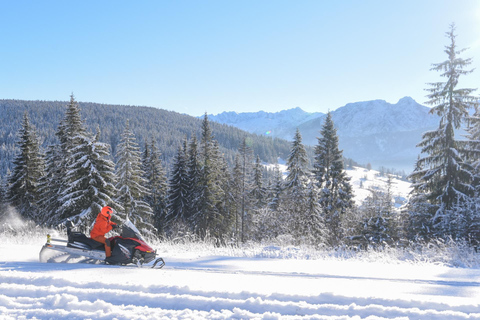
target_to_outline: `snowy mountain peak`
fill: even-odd
[[[408,96],[404,96],[406,97],[401,98],[397,103],[396,105],[399,106],[397,105],[402,105],[409,104],[407,105],[414,104],[418,104],[414,99]]]
[[[353,159],[362,164],[370,163],[377,168],[381,166],[411,171],[419,152],[416,146],[421,140],[422,133],[438,126],[438,117],[429,114],[430,108],[421,105],[409,96],[401,98],[396,104],[389,103],[384,100],[376,100],[350,103],[331,112],[339,137],[340,146],[344,151],[345,156]],[[308,145],[315,145],[325,116],[323,113],[308,113],[297,107],[275,113],[268,113],[263,111],[246,113],[225,112],[216,116],[208,116],[213,121],[228,124],[253,133],[291,140],[297,128],[299,128],[303,138],[303,142]]]

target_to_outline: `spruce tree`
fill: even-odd
[[[219,209],[218,204],[222,201],[221,186],[218,180],[219,175],[218,170],[219,166],[218,157],[219,159],[218,149],[215,145],[215,141],[211,130],[207,115],[205,114],[202,124],[202,128],[200,146],[200,168],[201,174],[199,184],[200,197],[199,200],[199,211],[192,216],[192,222],[196,232],[202,239],[208,234],[218,239],[223,236],[220,232],[220,227],[223,223],[223,218],[222,213]]]
[[[281,219],[285,219],[292,235],[297,239],[299,239],[305,235],[301,233],[305,230],[304,226],[308,223],[307,208],[307,198],[309,180],[308,161],[306,150],[302,142],[302,138],[299,130],[297,128],[292,145],[291,151],[287,159],[287,166],[288,174],[284,182],[284,187],[283,187],[285,198],[282,204],[284,217]]]
[[[69,151],[70,160],[67,169],[66,177],[67,181],[73,181],[62,193],[60,200],[63,204],[60,210],[67,209],[70,213],[68,219],[84,226],[85,228],[92,224],[102,207],[109,205],[117,209],[121,209],[112,202],[116,194],[115,182],[115,166],[113,162],[107,159],[110,157],[109,145],[98,141],[101,132],[97,128],[97,135],[93,138],[82,135],[76,136],[75,147]]]
[[[282,202],[281,200],[283,195],[282,196],[283,190],[283,180],[282,173],[280,170],[278,163],[276,163],[274,169],[273,181],[271,185],[270,196],[268,204],[268,206],[271,210],[276,211],[278,210]]]
[[[242,200],[243,196],[242,187],[243,187],[242,180],[243,172],[242,168],[239,154],[237,152],[235,159],[234,166],[232,170],[232,180],[230,192],[232,197],[233,202],[234,218],[234,235],[238,243],[241,239],[242,204]]]
[[[252,219],[251,217],[250,206],[251,201],[249,197],[252,186],[251,176],[252,160],[252,152],[251,148],[247,145],[247,140],[245,136],[239,148],[240,161],[241,169],[240,181],[241,195],[241,238],[242,242],[246,241]]]
[[[341,224],[343,217],[346,213],[353,205],[353,192],[350,184],[350,180],[345,171],[342,152],[339,148],[339,143],[337,134],[330,111],[326,118],[321,131],[321,137],[318,138],[318,143],[315,148],[314,177],[317,186],[320,191],[319,202],[322,208],[326,226],[329,231],[329,244],[333,246],[337,245],[343,237],[343,233]]]
[[[46,178],[41,181],[41,186],[42,194],[40,202],[43,209],[49,215],[43,219],[45,223],[52,225],[56,225],[69,218],[76,216],[85,209],[85,204],[81,204],[75,201],[68,201],[76,196],[69,198],[64,192],[68,189],[83,177],[71,174],[72,166],[75,163],[78,150],[78,146],[91,138],[87,132],[84,124],[81,119],[79,106],[72,93],[66,109],[65,115],[57,129],[56,135],[59,141],[59,146],[50,146],[47,155],[47,159],[48,163],[46,173]]]
[[[38,223],[40,222],[40,214],[37,205],[39,198],[38,184],[44,173],[44,161],[43,156],[40,151],[40,147],[38,138],[35,129],[31,124],[26,112],[23,119],[22,127],[19,132],[19,139],[18,144],[20,152],[16,157],[13,163],[13,171],[9,179],[8,202],[24,217]]]
[[[0,222],[6,213],[7,201],[7,185],[6,180],[4,177],[0,176]]]
[[[266,193],[266,189],[264,185],[263,171],[263,167],[260,160],[260,157],[257,155],[255,163],[253,169],[253,178],[252,189],[250,193],[250,197],[253,202],[253,211],[261,209],[265,206]]]
[[[119,213],[121,220],[127,218],[133,222],[139,230],[145,234],[154,235],[156,232],[153,223],[153,211],[149,204],[144,201],[145,196],[149,193],[145,186],[146,182],[144,178],[145,174],[141,167],[141,154],[134,135],[127,122],[126,126],[122,134],[120,142],[117,148],[116,159],[117,157],[117,186],[116,184],[117,193],[116,202],[124,208]]]
[[[153,138],[150,145],[145,145],[145,149],[143,164],[145,174],[145,178],[147,182],[147,189],[149,190],[149,194],[145,197],[145,201],[149,204],[153,211],[154,215],[154,225],[159,233],[163,233],[166,221],[167,207],[167,188],[168,190],[166,174],[160,157],[160,153],[156,146],[156,142]]]
[[[192,217],[200,211],[201,195],[201,189],[200,185],[201,177],[201,170],[199,160],[198,144],[196,136],[193,136],[190,141],[188,151],[186,162],[187,174],[187,194],[189,195],[187,201],[187,205],[186,220],[193,231],[192,222]]]
[[[61,149],[59,144],[49,145],[46,155],[45,163],[46,163],[45,175],[39,180],[39,189],[40,197],[38,203],[41,212],[42,212],[39,223],[49,226],[57,225],[60,221],[58,209],[61,207],[60,199],[60,194],[63,189],[64,183],[64,178],[62,166],[64,159],[62,155]]]
[[[433,222],[436,234],[441,237],[451,236],[455,237],[462,236],[463,230],[455,222],[463,219],[457,216],[461,211],[453,209],[467,203],[474,191],[471,184],[473,179],[473,169],[466,160],[467,148],[467,142],[455,139],[455,129],[459,129],[468,115],[468,109],[476,102],[476,98],[471,95],[475,89],[457,88],[460,77],[470,73],[474,70],[465,70],[472,63],[472,59],[463,59],[458,56],[466,49],[458,50],[456,44],[455,26],[452,25],[447,35],[451,43],[444,48],[448,59],[441,63],[433,64],[432,70],[442,72],[441,76],[446,78],[445,82],[431,83],[428,92],[429,104],[433,106],[430,112],[440,116],[440,121],[438,129],[424,133],[422,140],[418,146],[422,148],[422,154],[426,155],[418,161],[421,170],[415,171],[410,177],[420,184],[417,189],[421,188],[425,194],[425,198],[436,207]]]
[[[187,218],[187,213],[189,201],[189,189],[187,173],[186,154],[187,150],[186,141],[185,139],[182,146],[178,147],[178,150],[172,164],[172,168],[168,185],[168,195],[167,220],[170,228],[188,224]]]

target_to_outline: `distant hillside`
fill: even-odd
[[[89,131],[94,133],[99,126],[101,132],[101,141],[110,143],[114,155],[122,132],[128,119],[131,128],[134,132],[138,143],[142,149],[146,139],[155,138],[163,157],[163,161],[168,164],[176,152],[183,139],[195,135],[199,136],[202,120],[194,117],[170,111],[149,107],[142,107],[119,105],[110,105],[79,102],[82,117]],[[55,132],[59,123],[64,118],[67,101],[38,101],[0,100],[0,175],[4,176],[11,167],[12,160],[18,151],[15,146],[18,131],[21,126],[23,114],[27,112],[32,123],[36,127],[44,148],[56,142]],[[255,154],[258,154],[263,161],[274,163],[278,157],[286,158],[290,150],[290,142],[280,139],[274,139],[249,133],[231,126],[219,124],[212,121],[211,125],[213,133],[228,161],[232,162],[242,140],[246,136]]]
[[[419,104],[409,97],[401,98],[395,105],[382,100],[367,101],[348,104],[331,112],[333,120],[337,128],[340,146],[345,157],[351,158],[364,165],[370,163],[374,168],[384,167],[411,172],[420,150],[415,146],[421,141],[422,133],[437,128],[439,121],[437,116],[429,114],[430,109]],[[225,124],[234,125],[241,129],[254,133],[261,134],[289,140],[293,138],[296,127],[300,130],[304,143],[313,146],[317,144],[317,139],[326,115],[319,113],[309,113],[297,108],[274,113],[266,113],[262,111],[255,114],[251,113],[224,113],[214,116],[209,116],[210,120]]]

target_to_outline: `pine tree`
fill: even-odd
[[[234,214],[234,235],[238,243],[241,239],[242,204],[243,193],[242,190],[243,185],[242,180],[243,172],[240,157],[237,152],[235,159],[234,166],[232,170],[232,180],[230,192],[232,197]]]
[[[368,190],[372,193],[364,201],[360,209],[363,214],[363,218],[361,230],[364,245],[370,245],[376,247],[386,245],[393,245],[399,240],[400,236],[399,224],[397,218],[392,202],[393,200],[393,196],[391,191],[392,187],[392,180],[390,174],[387,178],[387,189],[381,191],[375,188]]]
[[[201,178],[201,170],[200,166],[199,159],[198,145],[196,136],[193,136],[190,141],[188,151],[186,162],[187,174],[187,193],[189,196],[187,200],[187,205],[186,220],[190,226],[192,230],[195,229],[191,225],[192,221],[192,217],[197,214],[200,210],[201,196],[201,188],[200,184]]]
[[[202,133],[200,145],[200,167],[201,175],[199,183],[200,192],[199,211],[192,216],[192,222],[195,228],[196,233],[203,239],[208,234],[218,239],[222,237],[221,231],[221,227],[224,223],[222,213],[219,209],[219,202],[222,202],[222,195],[220,181],[217,180],[219,176],[218,170],[219,166],[218,157],[219,159],[218,151],[211,130],[207,115],[205,114],[202,124]]]
[[[27,113],[25,112],[22,127],[19,132],[19,141],[18,143],[20,151],[13,163],[14,167],[12,174],[9,179],[8,202],[24,217],[38,223],[40,220],[37,204],[39,198],[38,183],[44,174],[44,161],[43,156],[40,151],[39,141],[34,127],[30,123]]]
[[[172,168],[170,175],[168,193],[168,209],[167,220],[171,228],[178,224],[187,226],[188,220],[187,214],[189,201],[189,187],[187,173],[186,154],[187,150],[186,141],[185,139],[182,147],[179,147],[176,155],[173,161]]]
[[[96,136],[92,138],[82,135],[77,135],[75,143],[76,147],[70,150],[69,155],[69,165],[67,168],[66,179],[73,182],[62,192],[60,200],[63,204],[61,208],[70,211],[68,219],[72,220],[86,228],[91,225],[103,206],[109,205],[119,209],[113,202],[113,199],[116,194],[115,181],[115,166],[113,162],[107,159],[110,157],[109,145],[98,141],[101,132],[98,128]]]
[[[117,192],[116,202],[123,207],[123,211],[119,213],[121,219],[130,219],[136,226],[141,231],[145,234],[154,235],[156,232],[153,225],[153,212],[151,207],[143,200],[149,192],[145,186],[146,182],[144,178],[145,174],[141,168],[141,154],[134,135],[127,122],[126,126],[123,132],[120,143],[117,147],[117,183],[116,187],[118,191]]]
[[[301,241],[305,243],[318,246],[326,242],[328,233],[325,225],[322,213],[322,209],[319,203],[318,194],[319,196],[319,191],[313,181],[311,181],[308,186],[306,203],[306,207],[305,218],[304,222],[301,226],[302,230],[301,233],[304,237]]]
[[[308,218],[306,215],[308,185],[309,181],[308,160],[306,150],[302,142],[302,136],[297,128],[292,144],[292,148],[287,160],[287,166],[288,174],[285,180],[283,189],[286,196],[282,205],[283,209],[283,214],[287,216],[281,218],[286,220],[289,226],[291,234],[298,239],[304,236],[302,233],[305,224],[308,223]]]
[[[160,153],[156,146],[156,142],[153,138],[150,145],[145,145],[143,165],[143,169],[145,172],[145,178],[147,182],[147,189],[149,190],[149,194],[145,197],[145,201],[149,204],[153,211],[154,215],[154,225],[159,233],[164,233],[164,225],[166,221],[167,209],[167,188],[168,190],[166,174],[160,158]]]
[[[66,189],[70,188],[81,177],[72,175],[70,171],[75,160],[74,154],[78,151],[77,146],[91,138],[87,132],[81,119],[79,106],[72,93],[69,104],[66,107],[65,117],[58,126],[56,134],[60,144],[50,146],[47,155],[47,168],[45,178],[40,182],[41,186],[41,198],[39,202],[45,214],[42,221],[50,225],[56,225],[69,218],[77,215],[85,209],[80,204],[73,201],[64,193]]]
[[[250,226],[252,219],[250,209],[250,202],[251,202],[249,197],[251,188],[251,169],[252,151],[250,147],[248,146],[246,137],[244,138],[239,148],[240,162],[240,168],[241,172],[239,185],[241,189],[241,212],[240,216],[241,220],[241,241],[245,242],[249,233]]]
[[[339,150],[339,143],[337,134],[330,111],[326,118],[318,139],[318,143],[315,148],[314,177],[316,184],[320,191],[319,202],[322,208],[326,226],[330,233],[328,242],[331,246],[335,246],[341,241],[343,234],[341,223],[344,215],[353,205],[353,194],[350,179],[345,172],[342,151]]]
[[[0,222],[6,213],[7,201],[7,183],[5,178],[1,176],[0,177]]]
[[[463,59],[458,56],[465,50],[457,50],[456,43],[455,27],[453,24],[447,33],[450,43],[445,50],[448,56],[448,60],[433,65],[432,70],[444,72],[440,75],[448,79],[444,82],[430,83],[431,88],[427,89],[429,101],[427,103],[433,106],[431,112],[440,116],[440,122],[437,130],[424,133],[422,141],[418,146],[422,148],[422,154],[427,155],[417,161],[422,169],[413,173],[410,177],[424,185],[416,187],[424,190],[425,198],[432,204],[436,206],[436,210],[433,220],[437,235],[442,237],[449,236],[461,236],[462,230],[453,222],[460,220],[455,216],[458,211],[452,209],[462,203],[466,203],[473,194],[473,189],[471,185],[473,176],[471,167],[465,160],[467,152],[467,143],[455,139],[454,129],[459,129],[468,115],[468,110],[477,100],[470,94],[476,89],[457,89],[459,78],[473,71],[464,69],[472,63],[472,59]]]
[[[283,190],[283,180],[282,173],[280,170],[278,163],[276,164],[275,165],[274,170],[273,183],[271,184],[270,197],[268,205],[269,208],[274,211],[277,211],[281,205],[282,201],[281,201],[283,194],[282,196]]]
[[[58,210],[61,206],[59,193],[63,190],[64,180],[62,165],[64,159],[62,155],[60,145],[56,144],[57,145],[50,145],[46,153],[46,164],[45,175],[39,180],[39,189],[40,197],[38,203],[40,210],[42,213],[39,218],[40,219],[39,223],[49,226],[57,225],[60,222]]]
[[[264,186],[263,171],[263,167],[260,160],[260,157],[257,155],[255,163],[253,170],[253,180],[252,189],[250,193],[250,197],[253,201],[253,206],[254,210],[259,210],[265,206],[266,193],[266,189]]]
[[[408,216],[407,235],[408,239],[415,241],[428,241],[434,236],[433,219],[436,209],[434,205],[430,204],[427,198],[426,190],[423,189],[427,186],[423,182],[420,175],[412,175],[410,178],[412,187],[412,191],[410,192],[410,196],[407,207]],[[423,172],[423,169],[417,160],[414,172]]]
[[[480,108],[478,104],[476,104],[474,114],[468,118],[468,149],[467,160],[472,167],[474,175],[473,184],[477,193],[480,193]]]

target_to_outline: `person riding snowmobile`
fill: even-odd
[[[101,210],[97,217],[94,225],[90,233],[90,238],[105,245],[105,252],[107,258],[111,256],[111,244],[109,240],[104,235],[113,229],[119,228],[117,224],[111,221],[111,216],[113,213],[113,209],[109,206],[104,206]]]

